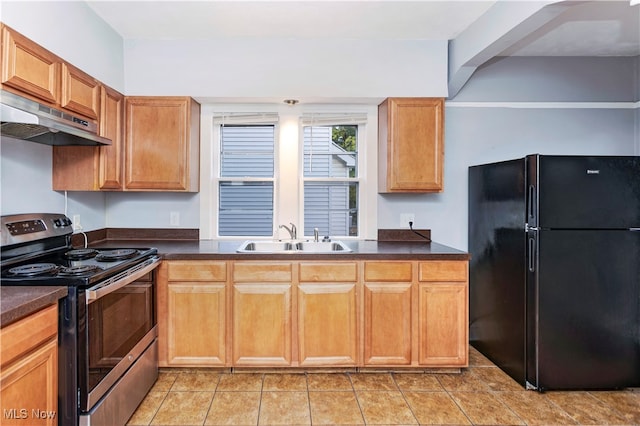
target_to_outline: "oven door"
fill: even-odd
[[[158,261],[153,261],[139,268],[125,277],[105,285],[98,285],[86,291],[86,315],[87,321],[85,330],[86,346],[80,350],[84,354],[79,361],[80,410],[87,413],[108,392],[155,340],[157,335],[154,308],[155,278],[155,268],[159,265]]]

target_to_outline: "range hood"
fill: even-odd
[[[0,89],[0,135],[8,137],[50,145],[87,145],[92,146],[111,145],[111,140],[97,135],[97,124],[70,114],[22,97]]]

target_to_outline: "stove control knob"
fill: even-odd
[[[59,227],[63,226],[62,223],[63,222],[59,219],[55,219],[53,222],[55,227]]]
[[[63,225],[66,226],[70,226],[72,223],[70,219],[66,217],[64,218],[63,219]]]

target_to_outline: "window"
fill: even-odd
[[[280,225],[296,224],[298,238],[311,238],[316,227],[322,236],[328,235],[334,238],[375,238],[377,214],[376,163],[377,139],[375,129],[377,125],[377,107],[373,105],[338,105],[290,106],[261,104],[245,105],[226,105],[211,104],[202,106],[201,152],[200,239],[290,238],[288,234]]]
[[[315,125],[316,116],[302,121],[311,123],[303,127],[304,148],[303,152],[304,208],[304,235],[313,235],[316,227],[321,235],[338,236],[358,236],[358,125]],[[339,122],[344,120],[336,117],[322,119],[323,122]]]
[[[220,133],[219,140],[220,178],[218,184],[218,232],[220,236],[271,236],[273,233],[275,149],[275,124],[226,124],[223,116],[218,128]],[[241,121],[251,122],[250,117],[244,117]],[[240,121],[236,116],[234,121]]]

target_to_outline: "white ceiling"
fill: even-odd
[[[490,8],[496,1],[479,0],[465,1],[459,0],[439,1],[423,0],[405,1],[383,0],[357,0],[337,1],[323,0],[273,1],[269,0],[247,1],[242,0],[166,1],[87,1],[90,7],[125,39],[191,39],[236,38],[381,39],[401,39],[452,40]],[[506,56],[640,56],[640,5],[631,6],[628,0],[606,0],[602,1],[574,1],[568,10],[500,54]]]

